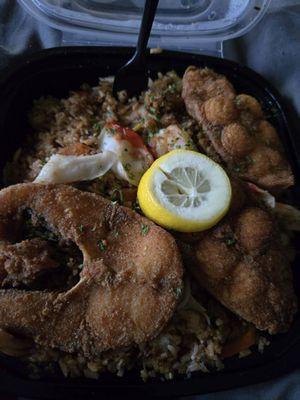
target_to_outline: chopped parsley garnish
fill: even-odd
[[[227,237],[226,239],[225,237],[225,242],[227,246],[231,246],[235,244],[236,243],[236,239],[232,237]]]
[[[181,287],[177,287],[175,290],[175,295],[178,300],[181,296],[183,291]]]
[[[107,129],[108,133],[113,136],[116,134],[116,129],[112,127],[108,128]]]
[[[124,168],[127,173],[129,171],[131,167],[130,163],[126,163],[125,165],[124,163]]]
[[[152,132],[154,131],[150,132],[150,130],[147,134],[147,140],[151,140],[155,135],[157,132]]]
[[[127,172],[129,179],[134,179],[134,174],[130,171],[131,169],[131,164],[129,163],[125,163],[123,166],[125,171]]]
[[[147,235],[149,231],[149,227],[147,225],[143,224],[142,224],[141,228],[141,232],[142,236],[146,236]]]
[[[235,104],[239,107],[241,105],[241,101],[240,98],[236,97],[238,98],[235,98]]]
[[[136,212],[141,213],[141,209],[138,202],[136,201],[135,200],[132,204],[132,209]]]
[[[81,223],[81,226],[80,224],[78,228],[81,234],[82,232],[83,234],[84,228],[84,227]]]
[[[176,89],[176,84],[174,83],[170,84],[169,84],[166,90],[165,91],[165,92],[173,94],[174,93],[176,93],[177,87]]]
[[[44,158],[43,160],[40,160],[40,165],[43,167],[47,162]]]
[[[254,160],[253,159],[251,156],[246,156],[245,159],[245,163],[246,161],[247,165],[251,165],[254,164]]]
[[[107,242],[104,240],[99,240],[98,242],[98,246],[101,251],[105,252],[107,249]]]
[[[92,128],[96,130],[96,129],[100,129],[100,122],[97,122],[93,124]]]
[[[113,231],[113,236],[116,238],[120,237],[119,236],[119,232],[116,230]]]
[[[246,170],[248,166],[253,165],[255,162],[251,156],[246,156],[244,161],[241,162],[234,167],[234,171],[237,172],[242,172]]]
[[[194,147],[194,144],[192,140],[190,139],[189,138],[186,145],[189,147]]]
[[[107,115],[111,117],[114,116],[114,112],[110,110],[107,110]]]
[[[37,218],[39,222],[45,223],[45,219],[43,215],[41,214],[36,214],[36,218]]]

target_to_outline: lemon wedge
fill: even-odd
[[[197,232],[208,229],[217,223],[227,213],[231,199],[231,184],[226,172],[216,163],[206,156],[198,152],[186,150],[174,150],[157,159],[144,174],[139,183],[137,196],[142,211],[149,219],[166,228],[182,232]]]

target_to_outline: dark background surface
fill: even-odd
[[[290,105],[293,116],[294,131],[299,144],[300,144],[299,122],[300,104],[300,0],[273,0],[269,12],[254,29],[242,38],[233,40],[224,44],[224,57],[235,60],[252,68],[270,81],[281,93]],[[44,48],[62,45],[62,33],[37,22],[23,11],[15,0],[0,0],[0,74],[2,68],[10,63],[16,55]],[[239,399],[243,400],[254,399],[272,399],[300,400],[300,371],[296,371],[281,378],[266,383],[226,392],[190,397],[190,399],[216,400]],[[0,394],[0,399],[7,399]]]

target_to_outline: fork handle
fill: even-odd
[[[132,59],[137,64],[142,64],[145,59],[147,46],[152,26],[156,12],[157,6],[160,0],[146,0],[145,2],[142,20],[141,23],[140,28],[137,45],[135,53]]]

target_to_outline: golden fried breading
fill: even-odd
[[[231,123],[236,120],[238,115],[233,98],[222,95],[218,95],[211,98],[204,102],[204,110],[206,119],[214,125],[226,125]]]
[[[263,118],[263,115],[261,107],[259,103],[256,99],[249,95],[244,94],[240,94],[236,96],[235,101],[236,105],[239,110],[247,111],[255,117],[260,119]]]
[[[237,174],[242,178],[253,182],[262,187],[272,191],[277,191],[292,186],[294,181],[290,166],[284,156],[282,147],[275,129],[265,119],[260,105],[256,99],[246,94],[236,94],[234,89],[225,77],[207,68],[201,69],[191,66],[184,73],[182,95],[188,112],[202,127],[202,134],[206,135],[215,150],[221,157],[230,171]],[[199,141],[203,142],[202,136]]]
[[[261,138],[265,143],[270,145],[271,146],[280,146],[280,141],[277,134],[275,129],[274,128],[269,122],[265,120],[261,120],[259,123],[258,128],[259,133]]]
[[[267,242],[273,239],[273,222],[269,214],[265,211],[257,207],[250,207],[252,208],[247,208],[241,212],[236,221],[235,232],[237,238],[242,248],[248,252],[255,251],[262,251]]]
[[[57,185],[19,184],[2,190],[0,194],[0,242],[7,245],[7,237],[5,233],[20,211],[29,206],[33,213],[41,214],[49,226],[54,228],[62,237],[75,243],[83,254],[83,267],[79,282],[71,289],[63,293],[39,291],[0,290],[0,327],[9,331],[22,334],[47,347],[58,348],[67,352],[81,352],[88,357],[95,356],[105,350],[131,345],[147,341],[159,334],[174,313],[182,283],[182,269],[181,258],[175,242],[171,235],[145,218],[126,208],[118,206],[97,195],[80,191],[69,186]]]
[[[235,123],[231,123],[224,127],[221,134],[221,142],[223,146],[228,153],[233,155],[237,155],[240,157],[246,156],[254,147],[254,142],[253,138],[249,135],[247,131],[241,124]]]
[[[272,334],[285,331],[289,328],[297,309],[297,302],[293,287],[292,274],[288,259],[285,249],[280,241],[280,237],[276,222],[270,213],[252,204],[249,195],[238,181],[233,181],[233,191],[241,200],[238,207],[233,204],[227,217],[215,227],[206,232],[197,242],[181,245],[186,265],[202,286],[206,289],[226,307],[246,320],[253,323],[258,329],[265,330]],[[244,198],[240,195],[244,191]]]

